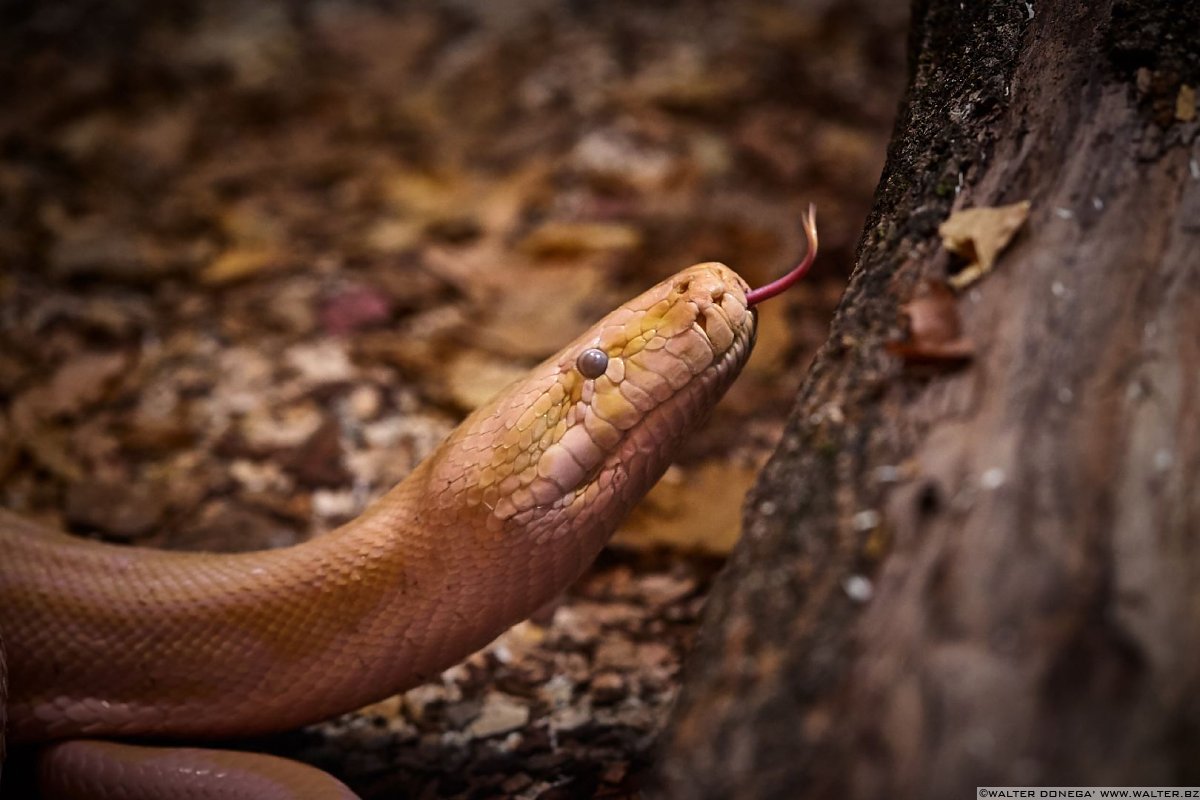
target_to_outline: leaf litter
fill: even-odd
[[[803,368],[824,337],[880,166],[902,75],[902,19],[868,3],[811,10],[755,1],[745,8],[627,6],[608,16],[564,4],[520,23],[469,4],[372,7],[320,1],[297,13],[219,1],[189,13],[129,15],[103,9],[86,23],[34,5],[0,33],[7,93],[0,171],[0,502],[4,507],[87,536],[161,547],[234,551],[287,545],[331,530],[405,475],[483,398],[580,332],[615,304],[692,262],[723,259],[757,286],[778,275],[803,248],[799,213],[816,201],[824,218],[822,272],[765,307],[761,349],[707,426],[688,441],[676,466],[593,569],[562,598],[427,686],[266,746],[320,764],[347,778],[364,797],[635,797],[642,781],[710,580],[736,537],[742,493],[778,438]],[[685,22],[715,16],[703,29]]]

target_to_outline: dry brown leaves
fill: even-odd
[[[5,507],[88,535],[157,546],[231,550],[286,545],[333,528],[401,478],[449,432],[462,414],[623,300],[691,262],[723,258],[756,285],[771,278],[802,250],[799,211],[815,200],[826,216],[827,264],[848,264],[891,124],[900,57],[863,46],[871,30],[772,5],[770,26],[741,10],[712,12],[724,22],[698,30],[677,23],[699,8],[645,9],[601,27],[564,4],[532,24],[512,24],[511,15],[423,6],[390,9],[319,2],[303,15],[238,3],[208,5],[169,24],[153,14],[119,19],[132,35],[82,46],[72,40],[104,22],[25,37],[13,27],[0,33],[23,76],[10,93],[0,173],[4,214],[20,223],[0,228],[0,501]],[[513,678],[515,638],[450,680],[471,688],[409,718],[417,737],[404,739],[404,784],[430,787],[422,796],[499,793],[549,797],[581,787],[624,797],[673,689],[673,654],[688,637],[698,598],[666,603],[675,566],[644,587],[645,557],[626,556],[638,569],[610,568],[584,590],[589,606],[540,628],[554,653],[520,661],[530,676]],[[842,289],[837,276],[798,288],[764,309],[758,352],[711,423],[686,442],[680,464],[637,517],[634,538],[676,551],[669,564],[695,562],[678,551],[725,552],[736,535],[742,491],[777,438],[796,385]],[[780,90],[796,77],[787,59],[762,58],[764,46],[782,54],[812,50],[855,107]],[[510,760],[483,778],[461,767],[496,750]],[[428,747],[440,754],[435,779],[422,766]],[[527,713],[529,735],[502,732]]]
[[[926,280],[920,284],[912,299],[900,307],[905,318],[904,335],[900,340],[888,342],[888,349],[911,367],[930,367],[947,368],[961,365],[973,358],[974,346],[962,334],[956,295],[945,282]]]
[[[1030,206],[1029,200],[998,207],[982,207],[955,211],[948,219],[939,225],[938,231],[947,250],[966,260],[965,268],[951,276],[948,281],[953,288],[960,291],[979,280],[992,269],[998,256],[1009,244],[1028,217]]]
[[[1176,97],[1175,112],[1175,119],[1181,122],[1189,122],[1195,119],[1197,115],[1197,94],[1195,88],[1186,84],[1182,84]]]
[[[689,467],[673,466],[630,516],[612,543],[616,547],[638,550],[661,548],[723,556],[731,551],[738,538],[743,499],[758,473],[754,466],[709,462]]]

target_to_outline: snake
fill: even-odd
[[[213,748],[147,745],[146,740],[201,742],[285,731],[324,720],[419,685],[477,650],[557,596],[587,568],[629,510],[661,476],[686,438],[704,419],[743,367],[754,344],[758,304],[805,274],[817,251],[814,209],[804,216],[809,245],[804,260],[780,279],[754,290],[732,269],[714,261],[688,267],[619,307],[471,414],[410,474],[346,525],[290,547],[245,553],[170,552],[89,540],[45,527],[0,509],[0,727],[10,742],[36,745],[39,790],[47,800],[150,800],[154,798],[316,800],[357,797],[343,782],[313,767],[273,756]]]

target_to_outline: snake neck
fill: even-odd
[[[551,599],[590,563],[615,525],[598,520],[534,543],[522,531],[489,529],[476,509],[461,507],[451,514],[429,501],[439,459],[433,457],[351,523],[326,535],[288,549],[227,555],[164,552],[97,544],[50,532],[0,528],[0,608],[5,609],[11,688],[9,711],[13,740],[26,741],[89,735],[239,736],[292,728],[342,713],[427,681]]]

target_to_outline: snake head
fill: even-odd
[[[711,410],[743,365],[753,344],[756,316],[746,303],[747,285],[735,272],[720,263],[706,263],[687,268],[609,313],[594,326],[469,417],[440,451],[431,478],[439,494],[456,494],[486,519],[487,530],[527,535],[540,541],[571,532],[602,544],[634,502],[646,492],[669,465],[680,442]]]

